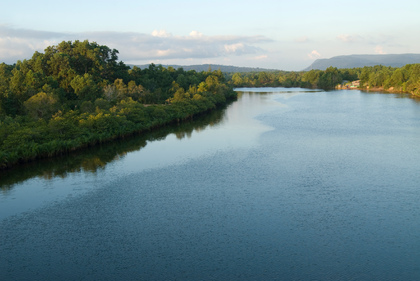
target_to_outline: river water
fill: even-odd
[[[403,95],[349,91],[313,91],[301,89],[267,88],[262,89],[239,89],[239,99],[225,108],[186,124],[164,128],[158,131],[85,151],[63,158],[47,160],[17,168],[0,174],[0,280],[420,280],[420,103]]]

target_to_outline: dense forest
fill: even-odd
[[[135,66],[131,68],[118,60],[118,51],[89,41],[64,41],[56,46],[49,46],[44,53],[35,52],[30,60],[18,61],[15,65],[0,64],[0,169],[38,158],[67,153],[71,151],[158,127],[171,122],[178,122],[214,108],[236,98],[233,87],[300,87],[304,88],[333,89],[347,81],[360,80],[360,88],[409,93],[420,96],[420,64],[409,64],[399,68],[380,66],[346,69],[330,67],[325,70],[314,70],[298,72],[276,71],[266,71],[235,73],[223,73],[219,70],[198,72],[194,70],[186,71],[182,68],[165,67],[152,64],[142,69]]]
[[[348,69],[338,69],[331,66],[325,70],[314,70],[298,72],[291,72],[279,71],[275,72],[241,73],[230,74],[229,83],[237,87],[262,87],[266,86],[275,87],[291,87],[314,88],[329,90],[334,89],[339,85],[348,81],[360,80],[360,85],[359,89],[373,89],[394,92],[410,93],[420,97],[420,64],[409,64],[400,68],[396,68],[377,65],[379,66]]]
[[[55,46],[48,47],[44,53],[35,52],[30,60],[18,61],[15,65],[0,64],[0,168],[4,168],[40,157],[46,157],[61,154],[98,143],[140,132],[172,122],[176,122],[206,111],[235,98],[236,94],[226,82],[222,71],[185,71],[181,69],[165,68],[151,64],[148,68],[142,69],[135,67],[131,68],[118,61],[118,51],[89,41],[63,42]]]
[[[229,78],[229,82],[236,87],[299,87],[304,88],[333,89],[344,80],[348,80],[350,81],[359,79],[357,69],[348,69],[344,70],[331,67],[324,71],[318,70],[313,70],[306,72],[303,71],[299,72],[291,72],[281,71],[245,73],[233,73]]]

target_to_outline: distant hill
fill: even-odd
[[[204,71],[208,71],[210,67],[211,69],[212,70],[219,70],[219,69],[223,72],[259,72],[266,71],[264,72],[275,71],[279,71],[275,69],[254,68],[248,67],[241,67],[231,66],[212,64],[203,64],[201,65],[190,65],[186,66],[180,65],[161,65],[166,68],[170,66],[174,68],[174,69],[183,68],[185,71],[194,70],[198,72]],[[149,67],[149,63],[145,65],[135,65],[141,69],[144,69]],[[134,65],[132,65],[128,64],[128,66],[133,67]]]
[[[386,66],[397,67],[401,67],[408,64],[420,63],[420,54],[385,54],[383,55],[354,55],[338,56],[327,59],[318,59],[307,68],[303,71],[308,71],[314,69],[324,70],[331,66],[339,68],[355,68],[359,67],[381,65]]]

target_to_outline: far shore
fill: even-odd
[[[383,87],[372,87],[366,86],[368,87],[362,87],[344,88],[335,88],[338,90],[358,90],[370,92],[381,92],[392,93],[405,94],[409,94],[413,97],[415,97],[419,98],[420,96],[420,95],[412,93],[413,92],[405,92],[401,90],[396,89],[393,87],[386,89]]]

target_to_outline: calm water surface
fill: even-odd
[[[297,89],[264,89],[240,89],[240,98],[223,110],[191,123],[105,146],[65,158],[46,161],[0,174],[0,280],[420,280],[420,104],[414,100],[400,95],[343,91],[320,92]]]

